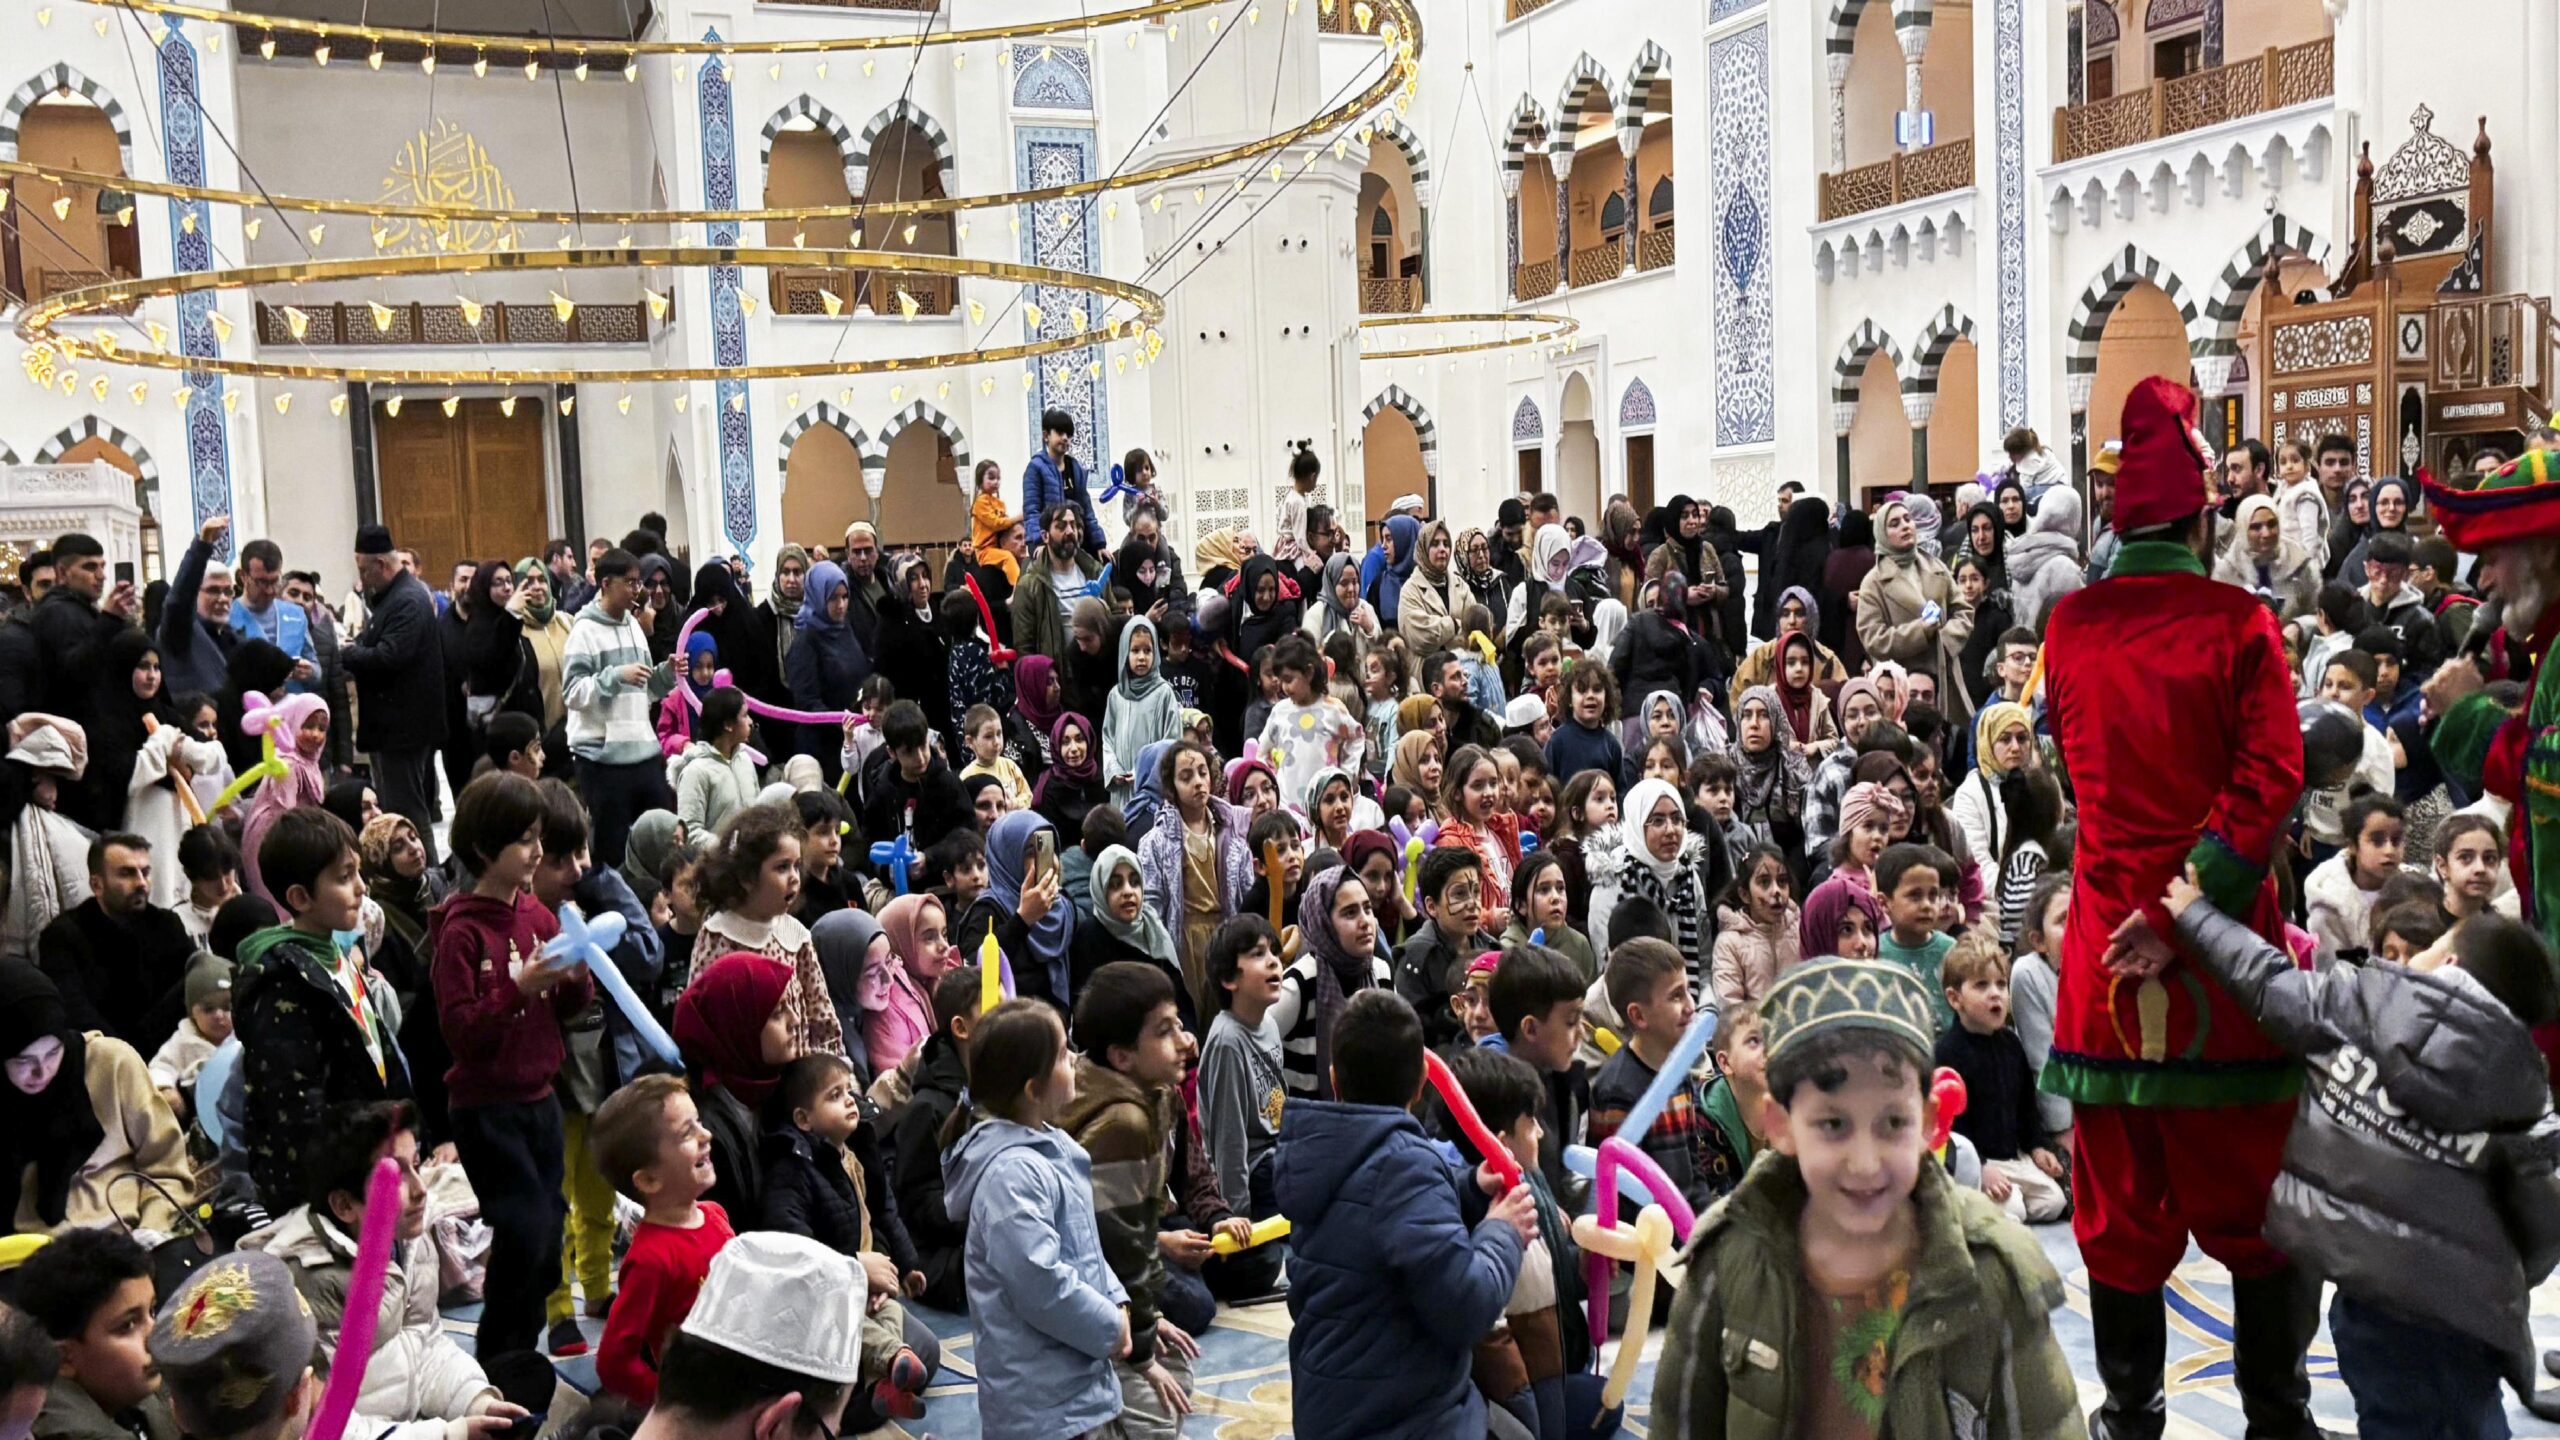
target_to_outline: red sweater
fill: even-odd
[[[724,1209],[716,1202],[702,1201],[703,1223],[689,1230],[643,1220],[637,1227],[620,1270],[617,1290],[597,1352],[596,1368],[601,1388],[645,1408],[654,1404],[658,1386],[658,1365],[666,1343],[691,1309],[714,1256],[734,1235]]]
[[[528,1000],[515,981],[515,963],[540,964],[540,947],[559,932],[555,917],[527,893],[509,903],[462,891],[435,908],[430,925],[431,982],[441,1029],[454,1061],[445,1078],[451,1107],[534,1102],[546,1098],[565,1057],[560,1019],[578,1014],[593,1001],[594,981],[581,967],[538,999]]]

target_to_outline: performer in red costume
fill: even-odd
[[[2213,902],[2279,945],[2282,924],[2269,867],[2302,786],[2303,755],[2291,682],[2274,617],[2252,593],[2208,578],[2211,453],[2195,430],[2197,400],[2181,385],[2153,376],[2126,401],[2113,517],[2122,542],[2104,581],[2064,599],[2052,614],[2044,647],[2047,712],[2080,808],[2073,895],[2063,947],[2054,1049],[2042,1085],[2075,1102],[2074,1230],[2089,1271],[2098,1370],[2108,1392],[2091,1431],[2106,1440],[2158,1440],[2166,1427],[2164,1286],[2192,1238],[2234,1275],[2234,1369],[2250,1440],[2314,1440],[2304,1353],[2317,1324],[2317,1287],[2260,1237],[2301,1073],[2201,968],[2173,952],[2160,897],[2172,877],[2191,865]]]

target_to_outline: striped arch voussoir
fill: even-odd
[[[1640,140],[1647,114],[1654,106],[1654,95],[1670,77],[1670,56],[1659,44],[1648,40],[1637,55],[1619,101],[1618,123],[1622,144],[1631,150]]]
[[[1376,135],[1390,142],[1403,154],[1417,195],[1425,194],[1430,176],[1429,160],[1420,137],[1392,113],[1380,117],[1374,126]]]
[[[2281,259],[2295,255],[2326,266],[2331,247],[2307,228],[2278,213],[2270,217],[2223,269],[2204,311],[2206,333],[2192,342],[2192,353],[2198,357],[2232,356],[2238,354],[2238,328],[2250,296]]]
[[[847,438],[863,458],[863,468],[871,468],[870,455],[876,443],[853,420],[831,403],[821,400],[793,418],[781,432],[776,463],[780,477],[787,480],[790,453],[797,442],[812,428],[822,426],[835,429]]]
[[[2078,299],[2067,333],[2066,374],[2094,374],[2098,364],[2098,347],[2108,320],[2117,304],[2137,285],[2148,280],[2160,288],[2178,308],[2185,333],[2192,339],[2198,334],[2199,307],[2185,284],[2172,270],[2130,243],[2111,260]]]
[[[1938,389],[1940,367],[1948,350],[1959,340],[1976,340],[1976,327],[1969,317],[1962,315],[1951,304],[1941,308],[1918,338],[1913,353],[1914,367],[1901,383],[1905,395],[1935,395]]]
[[[957,425],[949,417],[926,401],[912,401],[882,428],[879,440],[884,465],[888,446],[910,425],[920,423],[937,432],[951,444],[957,468],[964,474],[969,470],[971,462],[967,441]]]
[[[1888,357],[1899,378],[1908,373],[1903,353],[1892,337],[1870,321],[1863,321],[1835,359],[1833,397],[1834,404],[1855,404],[1859,398],[1859,388],[1865,367],[1872,355],[1880,351]]]
[[[1613,117],[1617,106],[1616,91],[1605,69],[1586,51],[1577,56],[1560,91],[1556,109],[1557,124],[1550,137],[1550,149],[1558,155],[1569,155],[1574,147],[1585,116],[1595,114],[1606,118]]]
[[[57,62],[43,68],[16,87],[0,112],[0,160],[19,160],[20,131],[26,111],[50,94],[64,93],[78,95],[95,105],[109,122],[117,138],[123,171],[131,175],[134,166],[133,133],[124,109],[109,91],[67,63]]]
[[[810,96],[803,94],[775,112],[762,128],[759,155],[760,164],[770,168],[772,151],[779,135],[804,118],[832,137],[849,186],[859,190],[854,136],[849,123]]]
[[[872,164],[872,153],[876,140],[896,122],[906,121],[923,134],[931,144],[937,161],[947,168],[955,162],[955,150],[948,132],[931,115],[909,100],[900,99],[874,116],[862,131],[854,151],[854,163],[867,174]]]

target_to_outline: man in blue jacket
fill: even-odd
[[[1292,1228],[1288,1261],[1294,1434],[1301,1440],[1477,1440],[1488,1432],[1484,1404],[1471,1379],[1473,1347],[1501,1319],[1537,1221],[1530,1187],[1517,1184],[1488,1205],[1486,1197],[1498,1184],[1487,1167],[1471,1174],[1426,1135],[1410,1108],[1420,1098],[1424,1074],[1422,1027],[1412,1007],[1389,990],[1369,989],[1353,995],[1333,1029],[1329,1073],[1335,1100],[1293,1099],[1272,1159],[1275,1195]]]
[[[1043,448],[1030,459],[1023,476],[1024,514],[1029,544],[1035,550],[1042,544],[1042,517],[1059,502],[1076,505],[1082,521],[1083,548],[1096,556],[1106,556],[1103,534],[1092,504],[1085,471],[1069,450],[1075,431],[1074,417],[1062,409],[1052,408],[1043,412]]]
[[[319,677],[307,613],[301,606],[283,598],[284,571],[281,549],[272,539],[260,538],[241,547],[240,589],[230,612],[230,628],[240,640],[263,639],[279,648],[296,662],[288,689],[297,694],[315,690]]]

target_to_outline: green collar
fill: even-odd
[[[2208,574],[2202,562],[2185,544],[2175,541],[2143,540],[2125,542],[2120,545],[2108,570],[2108,578],[2156,575],[2181,572],[2201,577]]]

